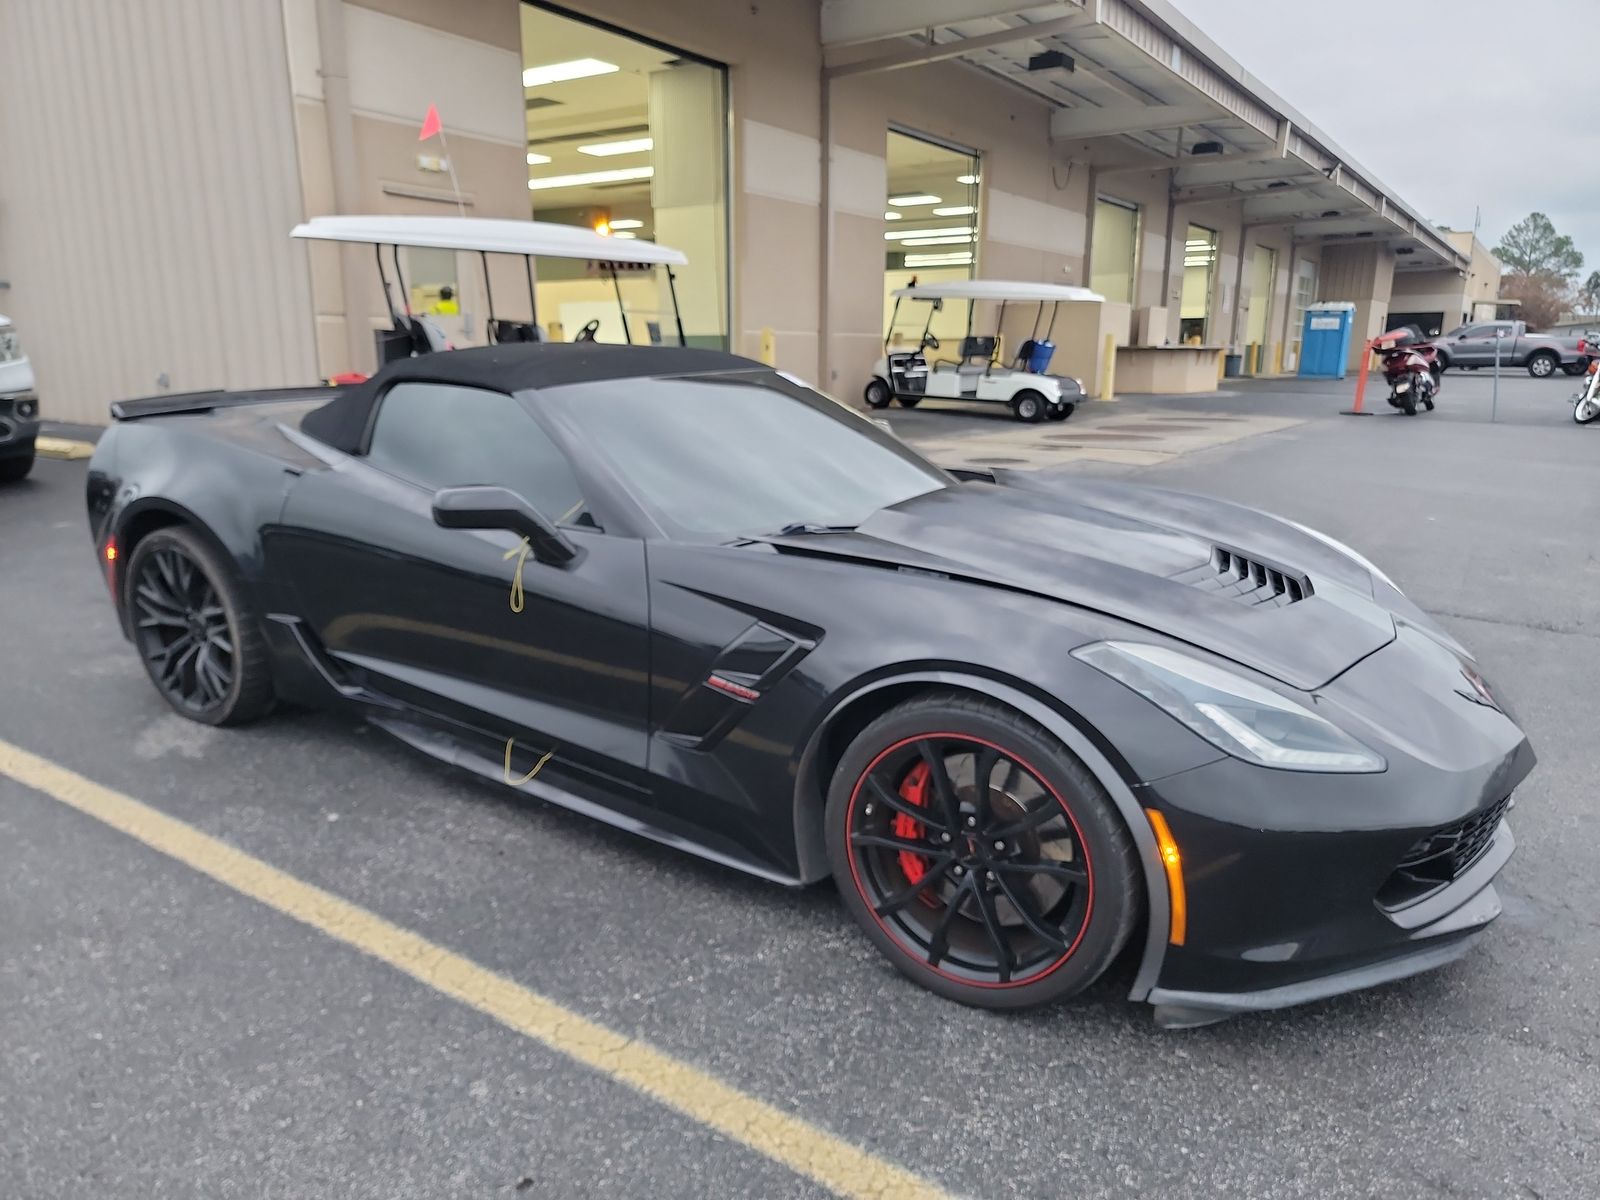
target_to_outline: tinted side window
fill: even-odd
[[[400,383],[389,390],[380,402],[367,460],[381,470],[431,489],[478,484],[503,486],[519,493],[553,522],[591,524],[582,495],[568,460],[526,411],[509,394],[434,383]]]

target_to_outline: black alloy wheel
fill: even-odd
[[[1125,941],[1139,910],[1137,861],[1128,834],[1089,771],[1041,730],[994,703],[973,698],[934,696],[904,704],[873,724],[847,751],[829,794],[828,841],[835,879],[854,917],[903,974],[954,1000],[989,1008],[1022,1008],[1074,994],[1100,975]]]
[[[154,685],[175,711],[198,722],[216,725],[238,723],[263,714],[273,703],[264,642],[253,621],[246,617],[237,585],[216,554],[189,530],[175,527],[155,531],[137,544],[128,564],[124,596],[135,645]]]

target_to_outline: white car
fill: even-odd
[[[14,324],[9,317],[0,313],[0,483],[20,481],[30,472],[35,456],[35,445],[39,427],[39,410],[33,370],[30,361],[22,351]]]
[[[1060,303],[1103,303],[1103,297],[1085,288],[1063,285],[993,280],[957,280],[897,289],[891,333],[903,299],[928,302],[928,315],[917,350],[891,351],[886,337],[884,356],[875,363],[873,376],[863,392],[867,406],[880,410],[896,400],[910,408],[925,398],[1006,404],[1020,421],[1065,420],[1085,395],[1080,379],[1047,374],[1038,364],[1047,363],[1055,347],[1050,337]],[[931,330],[933,317],[947,299],[1000,304],[995,336],[969,336],[965,337],[955,360],[928,361],[926,351],[943,349]],[[1008,303],[1038,304],[1034,335],[1022,344],[1012,366],[998,362],[999,330]],[[1041,340],[1036,334],[1046,305],[1051,305],[1050,324]]]

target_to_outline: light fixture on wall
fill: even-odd
[[[615,64],[592,58],[582,58],[526,68],[523,73],[523,84],[526,89],[618,72],[619,67]]]
[[[653,148],[653,140],[650,136],[606,142],[594,143],[576,146],[577,152],[591,156],[604,157],[649,151]]]
[[[942,203],[942,197],[923,193],[916,193],[888,198],[888,204],[893,206],[904,207],[931,205]]]
[[[540,165],[550,163],[553,159],[549,156],[530,151],[526,155],[526,161],[528,165]]]
[[[594,184],[648,179],[653,177],[654,171],[650,165],[531,179],[527,183],[530,190],[544,190]]]

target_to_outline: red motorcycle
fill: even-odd
[[[1377,349],[1382,355],[1383,374],[1390,388],[1388,403],[1408,415],[1415,415],[1419,404],[1432,412],[1444,370],[1436,348],[1428,343],[1421,330],[1415,326],[1404,326],[1390,331],[1378,342]]]

